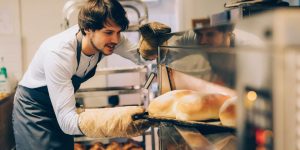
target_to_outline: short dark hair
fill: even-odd
[[[126,30],[128,28],[129,22],[128,18],[126,16],[126,12],[122,6],[118,1],[119,0],[87,0],[87,1],[84,6],[80,9],[78,16],[78,24],[81,31],[84,36],[85,34],[84,30],[86,29],[90,29],[93,31],[100,29],[101,29],[107,24],[109,24],[108,20],[112,20],[115,23],[120,26],[122,31]]]

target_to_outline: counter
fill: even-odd
[[[13,106],[14,92],[7,97],[1,100],[0,101],[0,144],[1,150],[11,150],[14,146],[15,145],[13,133],[12,118],[12,110]]]

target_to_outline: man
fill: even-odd
[[[144,121],[132,121],[131,115],[144,112],[143,108],[130,106],[126,107],[99,109],[91,109],[79,114],[76,113],[74,92],[78,90],[81,83],[91,78],[95,73],[97,63],[104,57],[116,53],[137,63],[142,62],[137,50],[137,46],[129,42],[128,40],[121,32],[127,28],[129,23],[124,9],[117,0],[88,0],[81,9],[78,16],[78,24],[63,32],[49,38],[42,43],[35,55],[28,69],[20,82],[15,95],[13,114],[13,123],[16,146],[16,149],[26,149],[30,150],[37,149],[57,149],[70,150],[74,148],[73,135],[85,135],[91,137],[128,137],[135,136],[140,134],[149,127]]]
[[[198,44],[202,46],[207,46],[216,48],[219,47],[228,47],[233,46],[234,39],[232,31],[233,31],[233,26],[231,25],[220,25],[222,26],[210,27],[209,27],[197,30],[196,28],[195,32],[198,40]]]

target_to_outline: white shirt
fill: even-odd
[[[44,41],[36,53],[32,61],[19,84],[29,88],[36,88],[38,87],[47,86],[54,111],[60,127],[64,133],[73,135],[81,133],[78,127],[78,115],[76,112],[74,90],[71,79],[74,74],[80,77],[84,77],[97,63],[99,54],[98,53],[90,57],[81,53],[80,63],[77,71],[76,72],[77,64],[77,60],[76,56],[77,52],[76,48],[77,46],[76,34],[80,28],[76,25],[67,30],[51,37]],[[138,63],[144,62],[137,52],[137,45],[132,43],[122,34],[120,42],[115,48],[114,53]]]

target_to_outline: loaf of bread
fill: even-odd
[[[148,111],[149,115],[155,117],[168,118],[172,118],[172,119],[176,118],[176,115],[174,111],[176,105],[178,101],[181,97],[194,93],[194,91],[188,90],[173,90],[175,91],[171,91],[157,97],[151,101],[148,107]]]
[[[221,123],[222,123],[222,125],[226,126],[235,127],[236,125],[236,121],[237,123],[236,118],[237,120],[236,115],[236,109],[237,97],[234,97],[228,100],[221,106],[219,115]]]
[[[222,94],[202,93],[197,91],[187,90],[175,90],[164,94],[158,97],[151,101],[148,110],[150,116],[162,118],[168,118],[182,120],[186,121],[214,119],[219,118],[219,110],[222,104],[230,97]]]
[[[220,108],[225,101],[231,97],[221,94],[209,94],[195,93],[197,94],[193,94],[185,96],[180,100],[176,106],[176,119],[179,120],[194,121],[201,120],[218,119],[219,117],[219,112]]]

